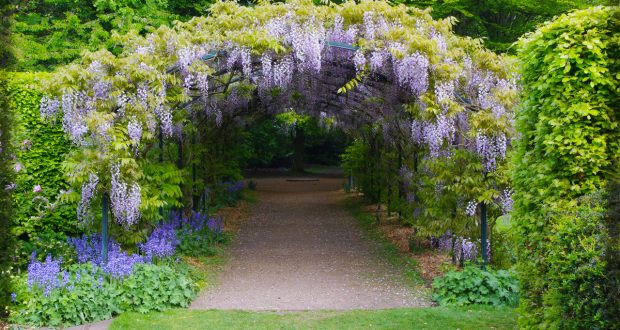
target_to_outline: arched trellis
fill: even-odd
[[[152,201],[144,196],[140,161],[148,161],[144,146],[159,144],[180,134],[184,124],[220,122],[222,118],[251,108],[275,112],[292,107],[335,118],[338,124],[350,128],[368,125],[380,126],[386,138],[398,139],[398,143],[416,145],[425,158],[441,160],[460,150],[471,152],[490,179],[465,197],[479,205],[483,222],[487,204],[497,197],[501,183],[495,172],[504,159],[512,134],[512,110],[516,95],[515,77],[510,70],[510,61],[484,49],[480,42],[452,34],[450,21],[433,21],[428,12],[378,1],[347,2],[341,5],[314,6],[309,0],[281,4],[261,4],[250,8],[227,2],[214,3],[211,16],[196,18],[171,28],[163,27],[144,37],[134,35],[124,36],[124,51],[117,56],[105,51],[87,54],[81,63],[62,68],[50,83],[49,94],[41,102],[42,116],[53,118],[61,115],[63,128],[79,147],[73,161],[70,181],[81,188],[78,207],[81,219],[92,217],[91,200],[100,194],[105,208],[109,205],[116,221],[128,228],[138,222],[145,208],[161,207],[163,200]],[[484,256],[487,244],[481,244]]]

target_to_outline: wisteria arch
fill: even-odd
[[[102,198],[118,224],[131,228],[143,218],[158,219],[156,211],[171,200],[152,195],[159,189],[146,179],[143,169],[153,146],[172,140],[186,139],[201,125],[218,125],[226,118],[240,117],[239,113],[251,111],[279,112],[292,108],[317,117],[328,117],[343,128],[352,129],[365,125],[379,131],[386,142],[412,146],[417,156],[439,165],[456,156],[482,174],[484,179],[473,178],[444,187],[438,182],[436,189],[463,190],[463,216],[473,216],[478,208],[502,200],[508,205],[506,180],[501,172],[513,134],[512,123],[517,87],[510,60],[484,49],[479,40],[455,36],[451,31],[452,20],[434,21],[428,11],[376,1],[349,2],[316,6],[306,0],[275,4],[262,3],[253,7],[243,7],[231,2],[214,3],[209,17],[198,17],[170,28],[164,26],[145,36],[133,35],[118,37],[124,50],[118,56],[104,50],[85,54],[82,61],[59,70],[49,84],[48,95],[41,100],[41,115],[59,122],[78,148],[67,163],[69,179],[81,192],[68,197],[78,200],[78,215],[82,222],[91,219],[101,208],[93,206],[93,199]]]

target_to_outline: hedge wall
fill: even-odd
[[[563,15],[522,39],[519,45],[519,54],[522,65],[523,102],[516,119],[517,128],[522,135],[516,146],[512,175],[515,192],[515,205],[513,216],[518,234],[518,269],[521,275],[522,291],[519,324],[522,328],[580,329],[608,329],[619,326],[611,318],[618,308],[617,304],[607,300],[614,281],[609,270],[610,264],[606,256],[617,250],[617,241],[611,237],[607,211],[605,187],[620,151],[620,133],[617,108],[620,103],[618,84],[620,68],[619,56],[620,48],[620,11],[618,7],[595,7]]]
[[[9,275],[11,260],[12,241],[9,229],[11,210],[11,206],[10,191],[4,188],[14,181],[10,163],[10,138],[12,123],[10,113],[8,110],[8,99],[5,94],[0,93],[0,319],[6,315],[6,307],[9,302],[10,288],[8,279]],[[4,72],[0,71],[0,91],[7,85]]]
[[[51,125],[41,119],[39,109],[40,100],[42,95],[39,89],[42,74],[16,74],[12,73],[8,82],[0,92],[9,96],[9,109],[14,115],[13,151],[14,157],[11,166],[18,169],[15,173],[15,186],[12,192],[13,207],[12,224],[12,235],[17,238],[14,265],[22,268],[35,248],[41,254],[48,252],[60,254],[66,240],[66,234],[77,234],[75,206],[56,202],[60,190],[68,188],[61,165],[66,153],[72,148],[62,131],[60,125]],[[34,192],[35,185],[41,185],[41,193]]]

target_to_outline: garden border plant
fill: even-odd
[[[524,328],[601,329],[617,328],[620,323],[612,321],[620,314],[620,307],[606,296],[614,292],[613,285],[618,281],[613,272],[606,273],[607,266],[606,254],[617,255],[617,239],[610,239],[610,227],[605,225],[606,209],[605,185],[614,170],[620,150],[620,123],[618,114],[620,69],[620,7],[596,7],[563,15],[519,41],[519,54],[522,65],[523,102],[517,113],[516,124],[521,136],[517,141],[512,176],[515,193],[515,209],[512,215],[518,239],[518,269],[522,286],[519,325]]]

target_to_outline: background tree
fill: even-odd
[[[574,9],[580,9],[599,4],[617,4],[618,0],[546,0],[542,1],[534,0],[394,0],[397,2],[422,8],[431,7],[433,10],[432,14],[434,18],[456,17],[458,21],[454,28],[455,33],[476,38],[482,38],[488,48],[501,52],[515,52],[511,45],[521,36],[528,32],[534,31],[537,25],[549,20],[558,15]]]
[[[12,38],[16,47],[15,55],[18,61],[17,69],[21,71],[49,71],[62,64],[66,64],[78,58],[83,51],[88,50],[93,51],[105,48],[116,53],[121,51],[118,40],[113,37],[115,33],[123,34],[132,31],[141,34],[151,31],[162,25],[169,25],[175,20],[186,20],[191,17],[205,15],[212,0],[188,1],[144,0],[99,0],[95,1],[75,0],[42,0],[28,1],[22,0],[15,6],[16,12]]]

